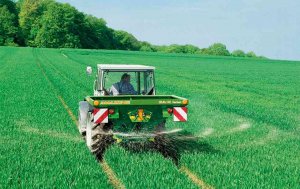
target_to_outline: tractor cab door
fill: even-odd
[[[149,71],[147,72],[143,72],[143,76],[144,76],[143,80],[144,86],[143,94],[146,95],[155,95],[155,88],[154,77],[154,73],[153,71]]]
[[[102,70],[98,70],[95,81],[94,82],[94,96],[104,96],[109,95],[108,93],[103,86],[103,84],[104,74]]]

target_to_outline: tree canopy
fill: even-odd
[[[236,50],[231,53],[233,55],[231,56],[238,57],[245,57],[246,55],[244,51],[240,50]]]
[[[214,43],[214,44],[208,47],[209,48],[202,49],[201,53],[203,54],[210,55],[225,56],[230,56],[230,52],[229,52],[224,44],[220,43]]]
[[[1,0],[0,3],[0,45],[11,45],[15,46],[17,41],[18,30],[17,17],[15,10],[15,6],[8,1]]]
[[[245,55],[248,57],[254,58],[252,57],[257,57],[255,53],[252,51],[249,52]]]
[[[52,3],[48,5],[47,9],[40,20],[40,28],[37,33],[35,40],[35,45],[38,47],[62,48],[77,48],[81,47],[80,39],[81,31],[80,33],[81,28],[80,26],[85,24],[83,23],[84,15],[80,13],[74,8],[67,4],[63,4],[60,6],[56,6],[58,5]]]
[[[113,36],[113,30],[107,27],[104,19],[95,17],[90,15],[86,15],[84,19],[84,29],[83,34],[81,39],[81,43],[83,48],[104,49],[114,49]]]
[[[158,47],[158,50],[163,52],[172,53],[183,53],[194,54],[199,52],[201,50],[197,47],[192,45],[181,45],[173,44],[169,46],[164,46]]]
[[[198,54],[222,56],[251,57],[257,57],[255,53],[251,51],[245,54],[242,50],[235,50],[231,54],[223,43],[215,43],[207,48],[200,48],[191,44],[181,45],[176,44],[168,45],[153,45],[148,42],[138,40],[131,34],[125,31],[112,29],[108,27],[104,19],[85,14],[79,11],[69,4],[56,2],[55,0],[21,0],[17,1],[9,0],[0,0],[0,45],[41,47],[50,48],[75,48],[98,49],[113,49],[139,51],[173,53]]]
[[[136,50],[136,51],[140,49],[141,47],[141,45],[139,41],[131,34],[125,31],[117,30],[113,32],[114,40],[116,48],[116,49],[125,50]]]
[[[42,17],[45,12],[47,8],[50,4],[54,3],[54,1],[48,0],[50,1],[42,0],[23,0],[18,2],[18,6],[20,10],[18,16],[19,14],[19,25],[22,35],[23,41],[25,46],[36,46],[35,41],[36,38],[41,26],[40,27]]]

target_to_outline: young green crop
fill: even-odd
[[[299,149],[297,145],[300,139],[299,135],[300,95],[300,74],[300,62],[249,59],[245,58],[210,57],[148,53],[144,53],[112,51],[65,51],[69,58],[83,65],[94,65],[106,62],[140,64],[156,66],[156,76],[157,90],[159,94],[174,94],[186,97],[190,99],[189,112],[189,122],[182,126],[199,137],[200,144],[196,146],[194,152],[182,153],[181,163],[188,166],[206,181],[216,187],[227,188],[237,187],[242,188],[262,188],[286,187],[297,188],[300,178],[299,174],[300,166]]]
[[[4,48],[0,50],[5,52],[6,57],[1,59],[0,65],[4,70],[1,69],[1,99],[0,103],[1,107],[0,122],[1,127],[0,152],[0,164],[1,168],[0,181],[0,188],[90,188],[111,188],[105,175],[96,161],[94,157],[90,156],[81,138],[78,134],[74,124],[71,120],[44,77],[36,62],[32,49],[28,48],[24,49],[20,48]]]
[[[217,188],[298,188],[300,180],[300,151],[299,147],[300,117],[300,62],[189,55],[99,50],[88,50],[12,48],[0,48],[1,107],[0,112],[1,133],[0,146],[0,160],[1,172],[0,187],[71,187],[106,188],[111,186],[101,168],[87,150],[67,112],[57,98],[57,93],[63,98],[72,112],[76,115],[78,103],[84,96],[92,94],[92,90],[94,77],[86,77],[85,70],[87,65],[93,66],[95,74],[96,64],[102,63],[151,65],[156,67],[157,94],[173,94],[190,99],[188,118],[187,124],[174,124],[171,120],[167,125],[171,127],[181,127],[198,138],[189,145],[185,143],[179,143],[181,159],[179,164],[187,167],[205,182]],[[193,188],[197,186],[169,160],[155,152],[135,153],[114,145],[105,155],[106,161],[127,188]],[[38,62],[55,89],[49,85],[37,64]]]
[[[144,159],[144,162],[140,162],[139,164],[136,164],[136,155],[129,153],[124,153],[117,148],[111,148],[108,154],[105,158],[111,167],[116,171],[116,175],[123,181],[126,187],[131,188],[150,188],[158,186],[159,187],[166,187],[171,185],[175,180],[166,180],[166,178],[172,178],[176,179],[177,185],[178,187],[182,187],[187,186],[190,188],[196,188],[196,185],[187,179],[186,176],[180,173],[170,160],[166,160],[161,156],[157,154],[145,154],[143,158],[138,158],[138,160]],[[43,56],[44,61],[41,65],[49,78],[53,83],[58,91],[66,101],[67,103],[71,105],[72,109],[77,109],[77,104],[73,106],[74,100],[71,100],[75,98],[77,103],[81,100],[83,95],[86,91],[82,88],[77,87],[84,85],[80,77],[72,76],[72,74],[68,74],[69,72],[76,73],[76,68],[74,71],[72,67],[62,67],[50,59],[48,59]],[[155,178],[155,183],[150,179],[146,179],[142,182],[136,179],[142,174],[145,174],[144,178],[148,176]],[[145,166],[152,167],[148,172],[142,172]],[[77,70],[85,70],[85,66],[77,65],[78,66]],[[36,54],[38,55],[43,54],[42,50],[36,49]],[[119,162],[123,162],[123,166],[120,166]],[[149,160],[153,163],[149,166]],[[57,59],[61,57],[59,53]],[[116,162],[116,157],[121,157],[117,160]],[[73,84],[77,82],[77,86]],[[162,170],[161,167],[166,167]],[[74,82],[68,82],[68,80],[72,81]],[[88,81],[91,83],[93,81]],[[159,175],[164,175],[163,177]],[[77,64],[73,64],[73,66]],[[58,66],[60,69],[58,70]]]

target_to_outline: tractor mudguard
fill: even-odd
[[[93,107],[86,101],[80,101],[79,104],[79,116],[78,114],[79,120],[78,119],[79,123],[79,128],[80,132],[84,132],[86,128],[87,122],[87,115],[89,111],[90,113],[93,109]]]

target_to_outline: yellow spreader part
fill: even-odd
[[[148,139],[150,142],[154,142],[156,140],[154,138],[150,138]]]
[[[114,140],[115,138],[116,143],[121,143],[122,141],[123,140],[114,135],[113,138]]]

